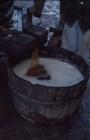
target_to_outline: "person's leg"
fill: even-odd
[[[34,0],[33,13],[34,16],[40,18],[42,14],[43,8],[44,8],[45,0]]]
[[[60,4],[59,11],[59,15],[60,17],[58,25],[56,27],[52,27],[51,26],[50,31],[57,33],[55,32],[62,32],[64,26],[63,17],[63,16],[65,5],[66,0],[59,0]]]
[[[65,0],[60,0],[60,20],[62,21],[63,20],[63,16],[65,11]]]
[[[34,0],[34,2],[33,7],[27,9],[27,12],[28,16],[33,24],[35,25],[39,25],[41,22],[41,18],[40,18],[42,15],[43,7],[44,9],[45,0]]]

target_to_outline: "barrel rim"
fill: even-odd
[[[44,57],[53,58],[55,58],[56,55],[56,60],[57,59],[60,59],[61,55],[60,57],[60,52],[64,52],[65,51],[67,53],[71,52],[70,53],[74,56],[72,57],[77,57],[77,58],[82,60],[84,62],[82,63],[86,65],[84,70],[88,71],[85,73],[85,77],[84,74],[79,70],[78,66],[77,68],[82,74],[84,78],[83,80],[73,85],[69,86],[61,86],[57,87],[49,86],[44,85],[36,84],[35,85],[31,83],[31,82],[24,79],[15,74],[15,72],[13,70],[11,65],[8,66],[11,71],[15,77],[16,77],[21,80],[22,80],[27,83],[31,85],[33,87],[37,87],[37,86],[45,88],[59,89],[60,88],[74,88],[80,85],[82,85],[87,82],[88,82],[89,76],[89,69],[88,65],[82,57],[76,54],[75,54],[72,52],[62,48],[60,48],[56,51],[58,52],[52,52],[52,53],[47,50],[49,49],[41,50],[40,52],[40,56],[44,55]],[[68,55],[68,60],[70,60],[69,56]],[[73,64],[77,66],[75,63]],[[56,54],[58,55],[57,57]],[[59,58],[58,57],[59,55]]]

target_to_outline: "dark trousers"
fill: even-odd
[[[44,6],[45,2],[45,0],[34,0],[34,5],[33,9],[34,9],[33,15],[39,18],[40,17],[41,17]]]
[[[34,8],[33,6],[34,10],[34,16],[39,17],[42,15],[43,7],[44,9],[45,0],[34,0]],[[64,12],[66,5],[66,4],[68,0],[59,0],[60,2],[60,15],[62,16]]]
[[[69,7],[74,7],[78,5],[76,4],[80,2],[80,0],[74,0],[76,1],[70,0],[59,0],[60,2],[60,12],[61,18],[63,16],[65,12],[70,12],[68,11]],[[38,17],[39,17],[43,14],[42,13],[44,6],[46,0],[34,0],[34,8],[33,6],[34,10],[34,15]],[[73,12],[74,12],[74,11],[73,10]]]

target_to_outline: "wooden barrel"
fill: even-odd
[[[55,125],[56,127],[59,123],[60,124],[66,120],[70,120],[70,119],[75,112],[76,112],[79,107],[81,103],[81,100],[85,91],[87,87],[88,75],[88,66],[86,63],[80,56],[76,55],[72,52],[68,51],[64,49],[58,48],[57,50],[53,52],[46,50],[41,50],[40,55],[40,56],[52,58],[60,59],[63,61],[65,61],[71,63],[71,64],[76,66],[77,68],[82,74],[84,78],[82,81],[72,86],[62,87],[51,87],[40,85],[34,85],[27,81],[17,76],[12,69],[12,67],[10,67],[8,68],[9,86],[11,90],[11,95],[16,109],[21,116],[27,120],[37,123],[44,124],[49,124],[49,126]]]

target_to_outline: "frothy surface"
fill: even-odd
[[[56,59],[43,58],[39,58],[40,62],[40,64],[44,65],[51,77],[51,80],[39,80],[35,77],[32,77],[26,76],[26,74],[31,65],[31,61],[30,59],[23,61],[14,67],[13,70],[15,73],[17,75],[25,80],[29,81],[33,84],[37,84],[42,85],[54,87],[60,87],[71,86],[76,84],[83,80],[83,76],[79,71],[77,68],[66,62],[61,61]]]

